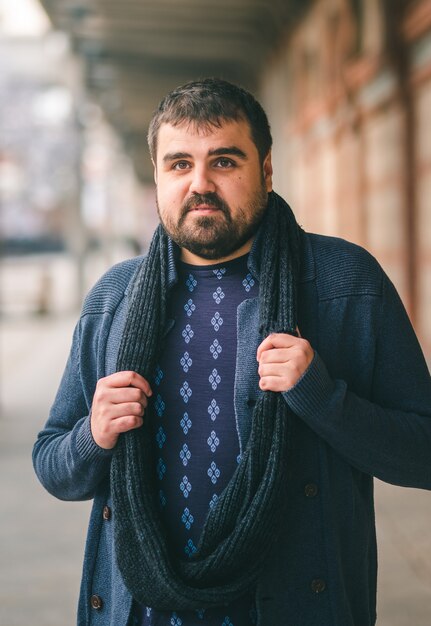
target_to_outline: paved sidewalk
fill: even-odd
[[[76,622],[76,599],[78,592],[83,550],[90,503],[59,502],[42,488],[33,472],[31,461],[31,450],[37,433],[44,423],[66,360],[73,324],[70,319],[35,319],[19,319],[15,322],[0,321],[0,495],[1,503],[0,532],[0,626],[73,626]]]
[[[57,501],[43,490],[34,475],[31,464],[31,451],[34,439],[45,420],[67,357],[74,320],[67,318],[23,318],[14,320],[0,320],[0,489],[1,506],[0,525],[0,626],[74,626],[75,614],[86,528],[90,503],[73,503]],[[431,492],[396,488],[376,481],[377,519],[380,551],[378,626],[431,626]]]

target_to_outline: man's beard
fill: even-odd
[[[200,257],[209,260],[215,260],[224,258],[240,248],[253,237],[257,230],[265,212],[268,199],[268,194],[263,184],[259,189],[254,199],[245,208],[238,208],[236,216],[233,220],[229,205],[222,200],[216,193],[195,194],[182,205],[179,218],[176,224],[169,216],[162,217],[159,205],[157,205],[160,220],[169,237],[179,246]],[[215,215],[201,216],[188,220],[188,213],[200,205],[206,205],[216,207],[220,212]]]

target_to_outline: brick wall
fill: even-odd
[[[391,3],[387,0],[363,0],[360,4],[345,0],[317,0],[305,18],[274,53],[261,79],[262,98],[271,121],[274,139],[275,188],[291,203],[299,220],[307,230],[343,237],[364,246],[375,255],[397,287],[417,331],[427,357],[431,360],[431,0],[420,0]]]
[[[416,296],[415,321],[428,356],[431,354],[431,2],[424,2],[419,4],[406,21],[404,25],[405,36],[409,45],[411,66],[410,85],[412,100],[414,135],[415,200],[414,227],[414,242],[413,257],[416,270]]]

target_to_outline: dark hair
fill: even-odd
[[[269,124],[266,114],[262,107],[250,93],[240,87],[221,79],[213,78],[208,78],[190,82],[176,88],[165,96],[154,113],[149,126],[148,137],[148,143],[151,156],[154,161],[156,156],[158,131],[163,123],[168,123],[174,126],[179,125],[184,122],[190,122],[202,128],[220,127],[223,121],[230,120],[243,120],[249,123],[252,139],[255,144],[262,163],[271,148],[272,140]]]

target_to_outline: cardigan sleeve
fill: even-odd
[[[97,487],[108,473],[112,451],[100,448],[93,439],[90,426],[90,398],[84,387],[80,364],[81,323],[78,323],[74,333],[72,346],[62,379],[46,425],[39,434],[33,450],[33,462],[36,473],[43,486],[53,495],[62,500],[83,500],[92,498]],[[87,389],[92,387],[91,381],[86,380]]]
[[[431,380],[423,354],[404,308],[395,289],[389,280],[384,276],[380,312],[380,320],[374,348],[374,363],[368,364],[372,371],[369,398],[361,397],[350,390],[346,382],[339,378],[332,378],[322,358],[316,353],[313,361],[306,372],[294,387],[283,394],[287,403],[294,413],[310,426],[313,430],[354,467],[387,482],[402,486],[431,489]],[[368,341],[365,334],[355,338],[355,341]]]
[[[136,257],[113,266],[95,284],[85,299],[80,319],[75,329],[69,356],[59,388],[45,426],[39,434],[33,450],[33,462],[36,473],[43,486],[53,495],[64,500],[83,500],[93,498],[97,489],[108,475],[113,451],[103,449],[96,444],[92,436],[90,425],[91,404],[98,379],[106,375],[108,353],[112,357],[116,350],[108,351],[108,343],[111,336],[118,342],[122,331],[121,326],[127,301],[128,285],[144,257]]]

